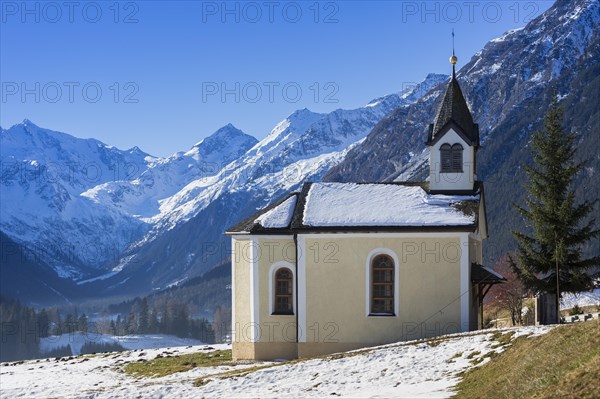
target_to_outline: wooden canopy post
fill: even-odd
[[[485,296],[486,296],[493,285],[506,282],[505,278],[496,272],[481,265],[474,262],[471,265],[471,278],[472,284],[477,286],[477,298],[479,309],[479,314],[478,318],[481,320],[479,324],[479,329],[483,329],[484,322],[483,317],[483,301]]]

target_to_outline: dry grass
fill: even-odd
[[[283,364],[289,364],[292,362],[286,362],[286,363],[263,365],[259,365],[251,367],[240,369],[226,371],[221,373],[213,374],[205,376],[198,378],[194,381],[194,385],[198,387],[205,385],[214,380],[219,379],[224,379],[242,377],[246,375],[263,369],[275,367],[279,366]]]
[[[142,360],[126,364],[123,369],[125,373],[129,374],[136,377],[161,377],[175,373],[188,371],[198,367],[211,367],[232,364],[232,355],[231,350],[217,350],[217,351],[193,353],[189,354],[165,357],[160,357],[150,360]]]
[[[491,361],[484,365],[466,372],[463,379],[458,385],[458,398],[596,398],[600,397],[600,324],[597,320],[560,326],[539,337],[520,337],[513,340],[511,345],[503,352],[493,357]],[[500,337],[496,339],[507,342],[511,337]]]

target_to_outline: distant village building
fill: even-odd
[[[233,358],[238,359],[266,359],[307,357],[399,341],[481,329],[483,297],[491,285],[503,281],[502,277],[482,265],[482,241],[487,238],[487,231],[483,183],[476,178],[476,156],[479,145],[479,130],[473,119],[455,75],[454,66],[457,58],[452,55],[452,76],[427,138],[430,155],[430,177],[427,183],[305,183],[300,192],[293,193],[229,229],[226,233],[232,237],[232,284]]]

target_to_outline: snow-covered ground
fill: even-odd
[[[85,342],[102,343],[116,343],[129,350],[146,349],[152,349],[170,347],[193,346],[205,345],[204,343],[198,340],[187,338],[181,338],[170,335],[158,334],[141,334],[122,336],[117,336],[101,334],[76,332],[76,333],[65,334],[43,338],[40,341],[40,351],[46,353],[58,347],[69,345],[73,354],[79,356],[81,348]]]
[[[394,344],[322,358],[289,363],[243,362],[215,367],[198,367],[189,371],[158,378],[133,378],[120,371],[124,364],[142,359],[149,360],[161,355],[176,355],[216,349],[227,349],[227,345],[199,346],[129,351],[91,357],[74,357],[63,360],[52,359],[3,364],[0,372],[1,398],[46,398],[50,397],[73,398],[253,397],[329,397],[333,396],[352,397],[441,398],[453,396],[453,388],[459,381],[458,373],[474,366],[472,361],[481,357],[483,364],[490,360],[485,355],[503,348],[492,348],[497,342],[491,338],[496,329],[481,333],[458,334],[444,337],[441,342],[430,343],[417,341]],[[545,326],[505,329],[500,331],[515,331],[515,336],[543,334],[553,328]],[[219,379],[215,374],[254,366],[271,366],[245,375]],[[193,383],[198,377],[205,377],[207,384],[196,388]]]
[[[569,293],[565,293],[561,299],[561,309],[570,309],[577,305],[581,307],[586,306],[591,306],[595,305],[600,306],[600,288],[596,288],[590,292],[583,292],[575,294]]]

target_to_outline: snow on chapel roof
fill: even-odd
[[[408,186],[389,184],[322,183],[313,183],[307,196],[302,223],[307,226],[433,226],[470,225],[475,222],[475,216],[466,214],[453,207],[453,203],[466,200],[478,200],[478,197],[466,196],[433,195],[426,192],[419,186]]]
[[[285,228],[290,225],[296,203],[296,196],[293,195],[261,215],[254,221],[265,228]]]
[[[453,195],[428,193],[426,183],[305,183],[300,193],[293,193],[276,203],[259,211],[254,215],[227,230],[227,234],[290,234],[295,232],[326,231],[380,231],[432,229],[474,231],[478,223],[478,212],[481,196],[481,187],[479,182],[471,193]]]

